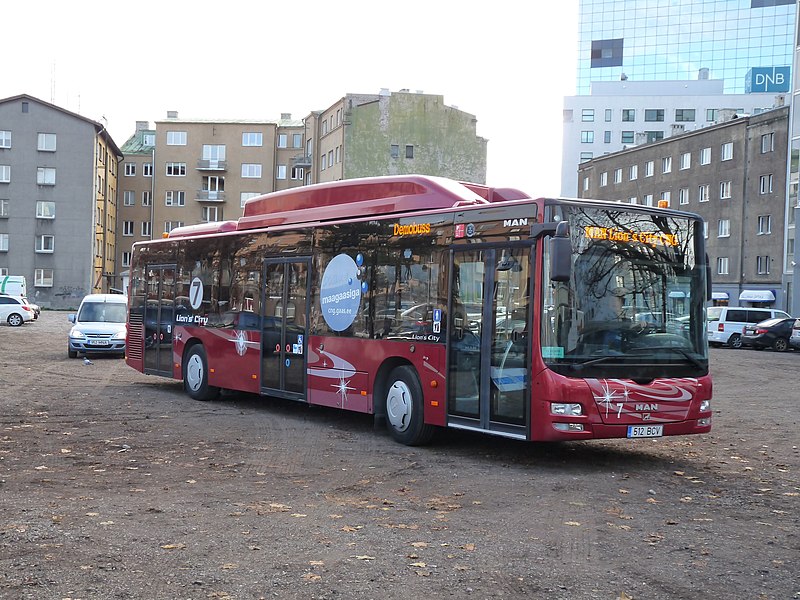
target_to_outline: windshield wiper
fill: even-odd
[[[666,350],[673,351],[682,355],[686,360],[699,369],[704,369],[705,367],[702,362],[701,362],[689,352],[682,348],[675,346],[670,346],[654,346],[634,348],[631,348],[627,351],[640,353],[652,351],[657,351]]]

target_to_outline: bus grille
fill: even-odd
[[[126,353],[129,358],[139,360],[143,360],[143,316],[130,313],[128,323],[127,342]]]

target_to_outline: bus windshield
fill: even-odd
[[[568,221],[572,248],[571,280],[564,282],[550,281],[546,245],[545,250],[541,328],[542,357],[550,368],[562,374],[579,377],[620,377],[645,380],[660,377],[695,377],[708,374],[708,362],[704,312],[705,270],[701,267],[696,246],[699,227],[694,218],[634,211],[628,207],[616,209],[565,205],[554,218]]]

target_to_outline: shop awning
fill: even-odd
[[[739,297],[739,301],[756,302],[775,302],[775,298],[774,293],[770,290],[743,290]]]
[[[712,292],[712,300],[728,300],[730,295],[726,292]]]

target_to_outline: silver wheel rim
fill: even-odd
[[[196,391],[202,386],[204,372],[203,369],[203,364],[201,358],[196,354],[194,354],[187,359],[186,372],[185,376],[187,384],[192,391]]]
[[[22,320],[22,318],[15,314],[14,314],[9,317],[9,324],[13,326],[17,326],[21,324]]]
[[[405,431],[409,426],[412,413],[412,395],[408,386],[403,381],[396,381],[389,389],[386,404],[387,418],[394,429],[400,432]]]

